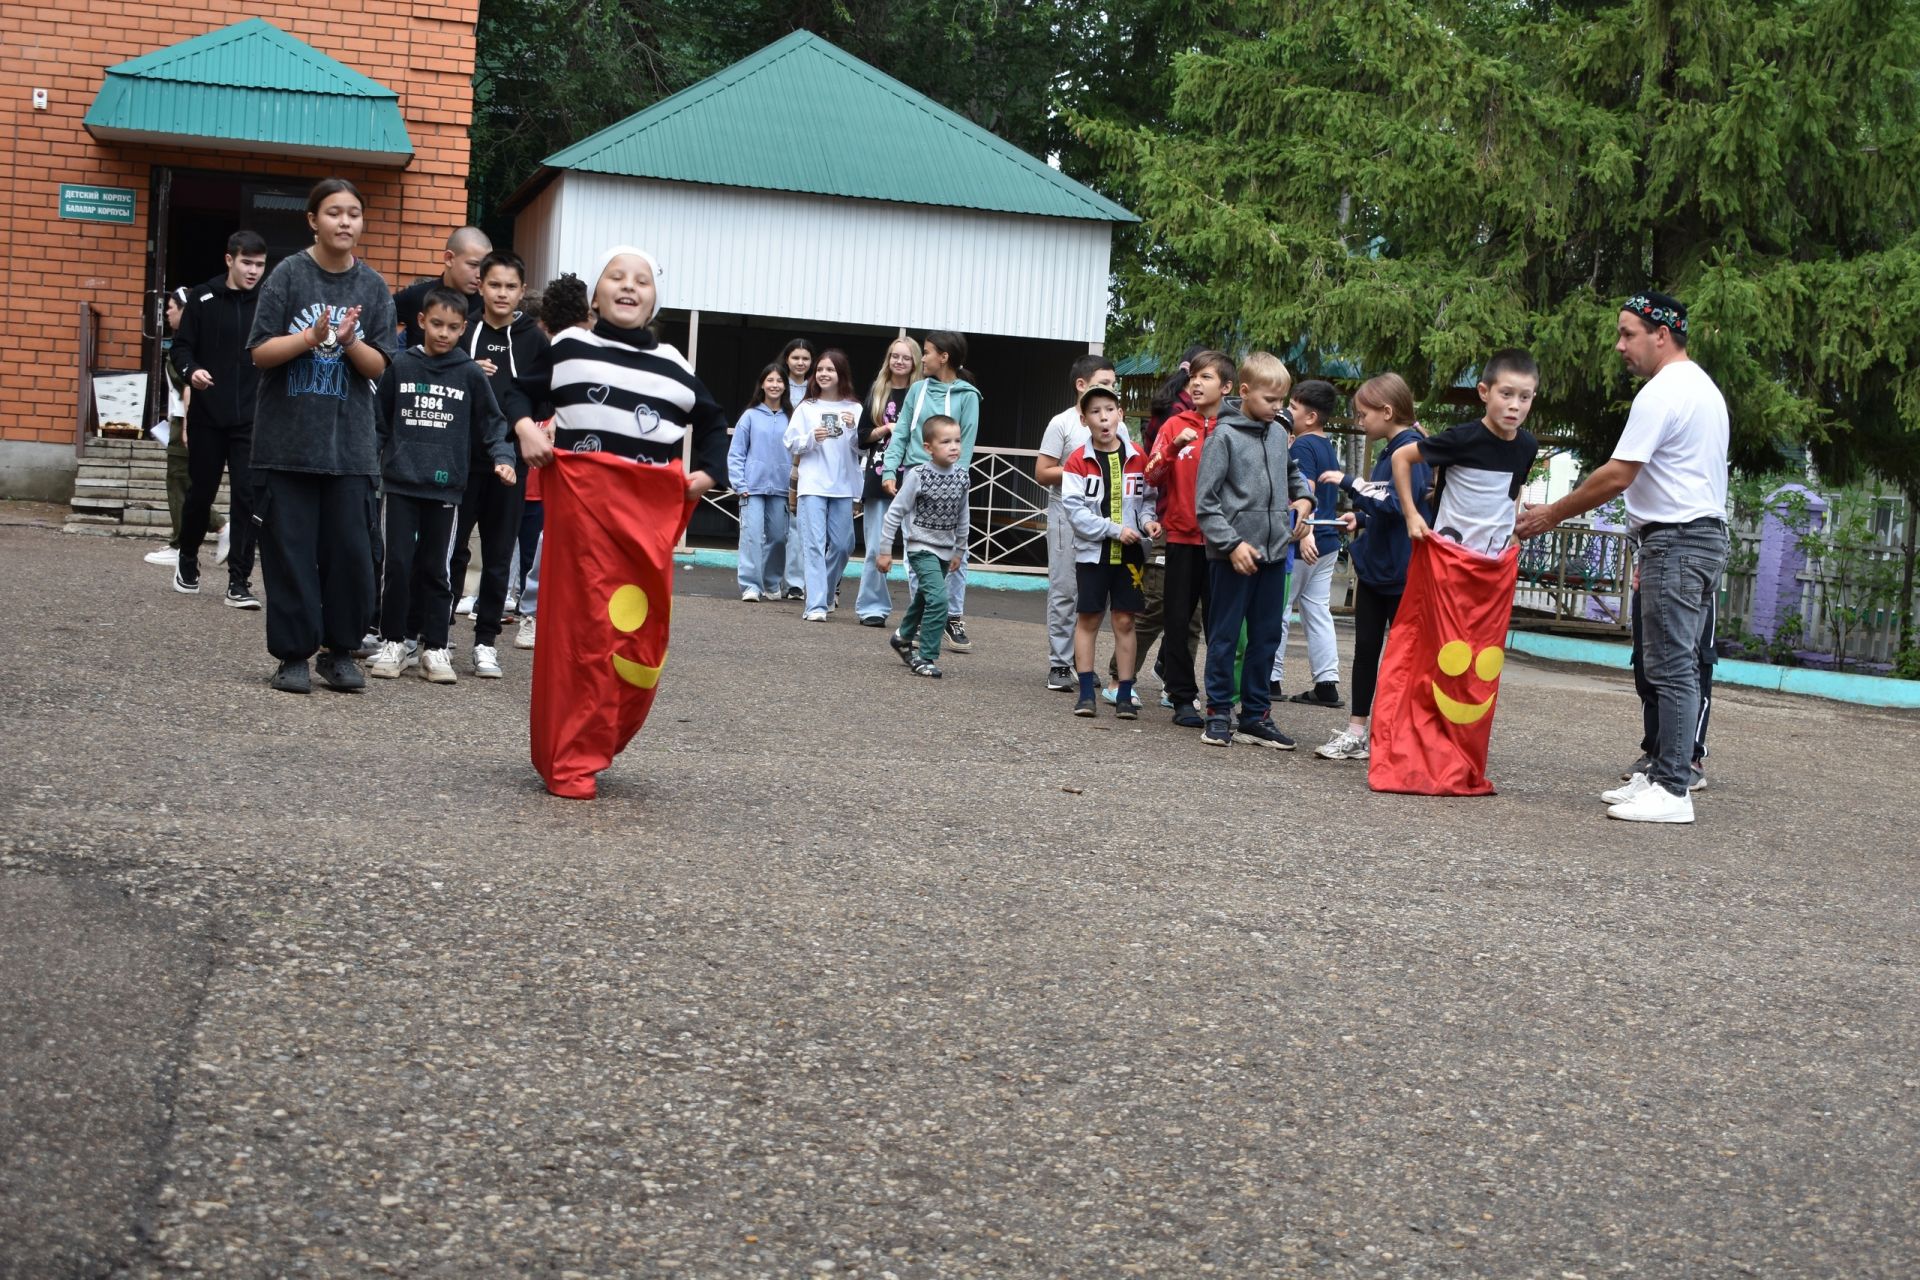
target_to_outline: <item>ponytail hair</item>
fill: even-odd
[[[1179,367],[1168,376],[1155,391],[1150,400],[1150,417],[1161,419],[1172,416],[1190,378],[1190,367],[1194,359],[1207,351],[1205,345],[1193,345],[1183,354]]]
[[[957,377],[970,382],[974,379],[971,370],[964,366],[968,356],[968,344],[964,334],[952,331],[930,331],[923,340],[934,347],[947,357]]]

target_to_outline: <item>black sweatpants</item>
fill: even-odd
[[[255,553],[255,532],[252,518],[253,478],[250,463],[252,423],[229,428],[204,425],[191,428],[188,437],[188,489],[180,520],[180,552],[183,561],[195,561],[210,526],[212,504],[216,498],[223,470],[228,474],[232,532],[227,565],[229,585],[246,588],[252,575]]]
[[[1199,695],[1191,627],[1196,608],[1201,614],[1204,629],[1209,603],[1209,575],[1204,546],[1170,542],[1166,545],[1161,640],[1161,665],[1164,691],[1176,709],[1190,707]]]
[[[389,493],[385,501],[385,538],[384,585],[380,615],[382,640],[406,641],[410,608],[416,603],[422,623],[421,646],[427,650],[447,648],[452,602],[445,548],[458,508],[445,500]]]
[[[475,644],[493,645],[499,636],[515,544],[519,536],[525,489],[525,465],[516,459],[516,483],[512,486],[502,485],[493,471],[491,460],[471,460],[469,480],[454,529],[450,581],[462,585],[471,558],[470,539],[476,525],[480,531],[482,573],[475,608]]]
[[[1369,717],[1377,682],[1379,664],[1388,630],[1397,613],[1402,597],[1398,592],[1387,594],[1369,586],[1364,582],[1356,582],[1354,617],[1355,647],[1352,668],[1352,716],[1359,718]]]
[[[255,472],[256,500],[253,516],[259,527],[261,567],[267,595],[265,613],[268,647],[273,656],[284,661],[309,658],[321,647],[348,653],[357,648],[376,604],[370,535],[376,501],[373,477],[261,469]]]

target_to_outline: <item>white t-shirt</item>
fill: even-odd
[[[795,408],[785,435],[786,446],[795,455],[799,473],[796,494],[844,498],[859,497],[862,481],[859,469],[858,429],[862,414],[859,403],[848,400],[824,401],[816,399],[805,401]],[[816,441],[813,432],[822,425],[828,429],[827,438]]]
[[[1672,362],[1649,379],[1634,398],[1627,425],[1611,457],[1644,465],[1624,494],[1629,526],[1636,529],[1648,523],[1682,523],[1703,517],[1727,518],[1729,415],[1724,397],[1709,375],[1691,359]]]
[[[1047,424],[1037,452],[1054,457],[1063,464],[1077,453],[1085,449],[1091,438],[1090,431],[1083,423],[1079,409],[1072,407],[1058,413]],[[1062,503],[1060,487],[1057,483],[1049,488],[1049,508],[1059,507]],[[1119,438],[1131,445],[1130,432],[1123,421],[1118,430]]]

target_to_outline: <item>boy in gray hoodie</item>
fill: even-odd
[[[1240,364],[1241,410],[1225,410],[1203,449],[1196,481],[1196,521],[1206,543],[1210,598],[1205,683],[1207,713],[1202,742],[1225,747],[1236,741],[1290,751],[1296,743],[1272,724],[1269,676],[1287,606],[1287,570],[1295,542],[1309,564],[1318,558],[1312,540],[1300,541],[1311,528],[1314,492],[1290,456],[1290,416],[1284,407],[1293,381],[1283,362],[1269,353],[1255,351]],[[1247,632],[1237,729],[1231,723],[1236,649],[1243,621]]]

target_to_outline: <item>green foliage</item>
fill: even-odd
[[[1823,585],[1822,613],[1830,639],[1837,670],[1847,669],[1847,646],[1861,628],[1881,621],[1893,612],[1901,586],[1896,554],[1877,533],[1873,518],[1882,494],[1877,485],[1872,491],[1846,490],[1835,494],[1821,521],[1801,534],[1797,542],[1808,558],[1808,569]]]

